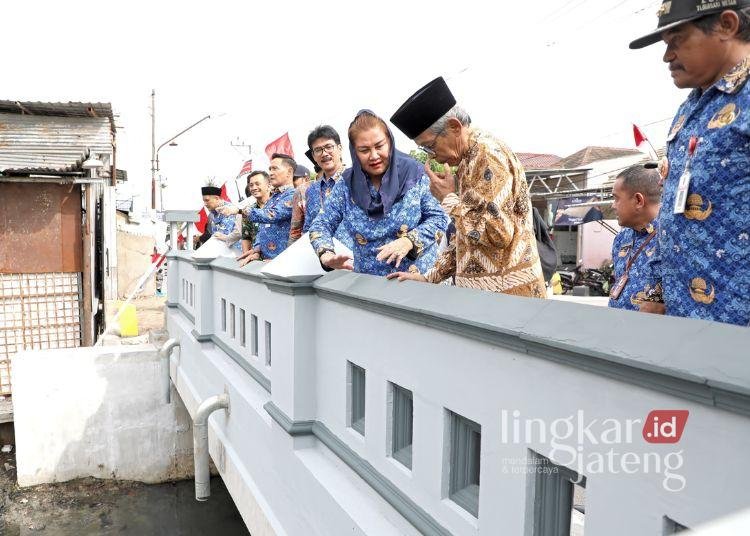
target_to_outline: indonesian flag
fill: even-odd
[[[656,152],[654,150],[652,145],[648,139],[642,131],[637,125],[633,124],[633,129],[635,144],[638,149],[649,154],[654,160],[658,159]]]
[[[268,144],[265,149],[265,152],[270,160],[274,153],[282,153],[294,158],[293,150],[292,145],[287,132],[277,139]]]
[[[241,178],[243,176],[252,172],[252,160],[247,160],[243,165],[238,175],[238,178]]]

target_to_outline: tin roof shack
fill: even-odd
[[[615,178],[622,171],[630,166],[647,160],[647,156],[636,149],[590,146],[557,161],[541,158],[551,155],[530,155],[538,158],[525,168],[533,205],[538,208],[552,230],[558,254],[558,265],[580,265],[584,268],[600,268],[602,263],[611,259],[611,247],[615,236],[610,230],[620,230],[612,212],[607,210],[611,205],[611,193]],[[603,212],[600,219],[584,217],[594,207]],[[584,225],[588,221],[601,222]]]
[[[103,322],[103,301],[117,292],[117,262],[115,220],[115,180],[125,175],[115,173],[115,120],[110,103],[49,103],[0,100],[0,394],[10,394],[10,356],[23,349],[67,348],[92,345],[101,331]]]

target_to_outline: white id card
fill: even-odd
[[[691,179],[689,168],[686,169],[681,176],[679,181],[674,204],[673,214],[682,214],[685,210],[689,187]]]

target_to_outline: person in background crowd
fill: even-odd
[[[247,208],[242,212],[249,222],[258,224],[259,228],[253,247],[253,253],[248,254],[243,260],[262,260],[273,259],[286,249],[288,240],[292,208],[292,198],[294,191],[292,184],[293,174],[297,165],[293,158],[285,154],[273,153],[269,168],[269,179],[273,190],[266,204],[261,208]],[[237,207],[227,205],[224,209],[226,214],[236,214],[241,210]]]
[[[408,279],[438,283],[454,275],[456,286],[472,288],[523,296],[542,298],[546,296],[545,284],[534,234],[531,200],[522,164],[508,147],[485,132],[471,127],[470,116],[457,103],[443,78],[439,77],[426,85],[409,98],[391,117],[391,122],[440,164],[447,164],[445,173],[432,173],[428,161],[424,168],[430,179],[432,192],[455,222],[456,232],[448,248],[441,255],[432,269],[424,272],[400,272],[388,275],[401,281]],[[458,166],[457,181],[452,174],[450,166]]]
[[[225,214],[223,212],[224,207],[230,206],[221,198],[221,188],[210,184],[201,188],[201,191],[204,205],[208,211],[208,223],[205,230],[213,237],[226,243],[226,245],[239,253],[241,250],[240,237],[241,239],[241,218]]]
[[[615,282],[610,293],[609,307],[659,313],[665,308],[661,302],[661,284],[658,273],[658,241],[656,237],[658,230],[658,216],[661,192],[659,172],[655,169],[648,169],[640,163],[625,170],[616,178],[613,188],[613,207],[617,215],[618,223],[622,228],[614,240],[612,248]]]
[[[342,159],[342,148],[338,132],[329,125],[321,125],[312,130],[308,136],[308,151],[320,170],[317,180],[300,186],[295,192],[293,203],[293,209],[289,241],[290,245],[298,239],[304,233],[309,231],[310,226],[317,215],[322,212],[335,184],[340,180],[344,170],[344,165]],[[352,245],[351,236],[342,228],[336,231],[335,237],[341,241],[351,249]]]
[[[660,270],[666,314],[748,326],[750,321],[750,132],[750,1],[713,2],[686,0],[662,2],[657,29],[630,44],[630,48],[641,48],[663,40],[666,46],[663,59],[669,66],[673,82],[677,87],[694,89],[676,113],[667,142],[667,161],[661,209],[659,215]]]
[[[269,175],[264,171],[258,170],[250,173],[247,179],[247,184],[245,192],[248,197],[252,197],[255,201],[254,208],[263,208],[270,197],[271,189]],[[242,238],[242,245],[243,255],[239,258],[240,266],[243,266],[249,262],[249,258],[254,257],[253,245],[259,229],[259,224],[251,222],[243,215]]]
[[[296,167],[293,178],[293,186],[295,189],[299,188],[302,184],[310,182],[310,172],[308,168],[302,165],[298,164]]]
[[[335,185],[325,204],[325,210],[319,213],[310,227],[310,239],[324,269],[352,269],[357,272],[375,275],[385,275],[399,268],[412,272],[428,271],[435,262],[437,246],[448,225],[448,218],[429,191],[429,179],[425,176],[421,163],[396,150],[392,134],[383,120],[367,109],[357,114],[348,131],[353,165]],[[334,253],[332,237],[341,224],[353,238],[353,264],[351,257]]]

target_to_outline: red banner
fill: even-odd
[[[283,135],[266,146],[265,151],[270,161],[272,155],[275,153],[285,154],[293,158],[294,158],[293,152],[292,145],[287,132],[283,134]]]

